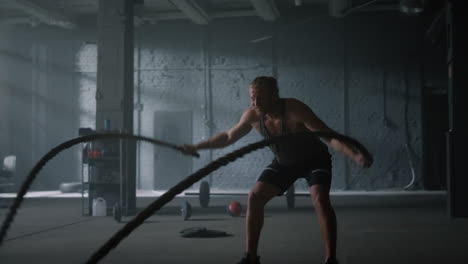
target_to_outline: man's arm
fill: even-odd
[[[294,115],[297,114],[297,118],[304,123],[305,127],[311,131],[322,131],[326,132],[337,133],[327,126],[307,105],[303,103],[298,100],[293,99],[292,102],[294,106]],[[335,151],[340,152],[347,156],[354,161],[359,165],[363,167],[368,167],[371,165],[371,161],[367,160],[361,153],[355,151],[352,147],[345,143],[340,141],[335,138],[321,138],[326,142],[332,147]]]
[[[251,108],[248,108],[242,115],[239,122],[229,130],[220,133],[204,141],[202,141],[194,145],[184,145],[182,146],[185,151],[189,153],[195,152],[198,150],[205,149],[222,148],[234,143],[242,137],[251,132],[253,119],[255,118],[255,114]]]

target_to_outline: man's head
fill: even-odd
[[[253,106],[261,113],[266,113],[272,110],[272,108],[279,98],[279,90],[277,84],[277,80],[273,77],[263,76],[259,76],[254,79],[250,84],[249,93],[251,101],[252,106]]]

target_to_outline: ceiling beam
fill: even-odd
[[[257,14],[255,11],[251,10],[232,10],[230,11],[224,11],[216,12],[212,14],[212,17],[217,18],[221,18],[240,17],[250,17],[257,16]]]
[[[359,10],[361,10],[366,7],[378,1],[376,0],[369,0],[365,2],[354,6],[350,6],[345,10],[342,11],[342,14],[345,16],[350,14]]]
[[[53,11],[37,5],[26,0],[3,0],[3,2],[8,3],[12,7],[16,8],[22,11],[39,19],[43,23],[50,25],[61,27],[67,29],[73,29],[78,28],[76,24],[66,17]]]
[[[163,12],[159,13],[155,12],[142,12],[134,17],[138,21],[136,25],[140,25],[144,23],[155,24],[159,21],[167,20],[171,20],[188,19],[188,18],[184,13],[180,12]],[[211,13],[210,16],[213,19],[226,18],[249,17],[258,17],[258,14],[253,10],[234,10],[230,11],[223,11]]]
[[[195,23],[197,24],[204,25],[208,24],[209,20],[209,18],[205,10],[192,0],[170,0],[179,10]]]
[[[259,16],[263,19],[267,21],[273,21],[279,18],[279,12],[273,0],[250,0],[252,4]]]
[[[396,11],[400,8],[398,4],[393,3],[385,3],[385,1],[373,0],[368,0],[356,5],[352,5],[352,0],[329,0],[329,12],[330,16],[337,18],[341,18],[356,12],[365,12],[388,11]]]

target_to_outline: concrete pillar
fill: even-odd
[[[468,148],[468,126],[466,118],[466,114],[468,110],[468,69],[465,64],[468,59],[466,32],[465,26],[467,21],[465,12],[467,5],[466,1],[448,1],[446,8],[447,13],[448,61],[447,59],[449,82],[448,96],[449,102],[449,110],[448,159],[448,212],[451,217],[468,217],[468,183],[467,170],[465,166],[466,158],[466,151]]]
[[[7,41],[9,37],[5,37],[0,39],[0,162],[2,162],[3,156],[9,154],[6,152],[10,151],[9,140],[9,101],[10,98],[8,82],[8,66],[7,62],[8,58],[5,53],[7,52],[8,48]],[[0,28],[0,33],[3,37],[10,33],[5,29]]]
[[[110,120],[110,130],[117,131],[122,131],[126,133],[133,133],[133,75],[134,33],[133,22],[134,0],[99,0],[98,25],[98,59],[96,100],[97,104],[96,115],[96,127],[97,131],[104,130],[104,120]],[[123,185],[121,200],[124,214],[131,214],[135,211],[136,203],[135,183],[136,181],[136,153],[135,142],[125,141],[123,145],[122,161]]]

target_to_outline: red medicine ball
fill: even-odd
[[[242,212],[242,208],[239,202],[235,201],[234,201],[230,203],[228,207],[228,211],[229,215],[233,216],[234,217],[240,216]]]

